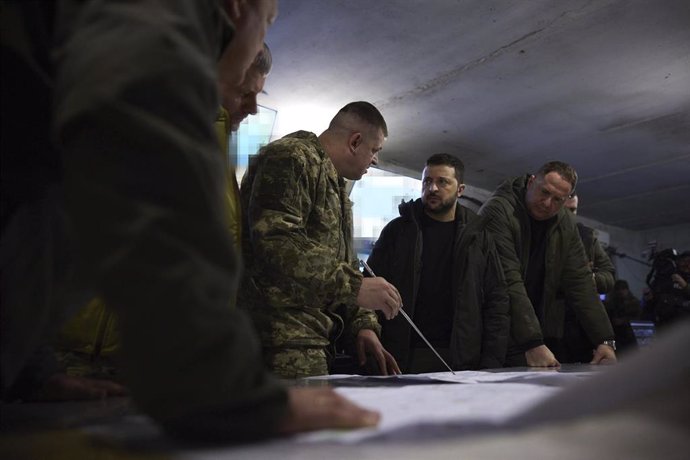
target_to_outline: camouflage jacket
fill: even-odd
[[[242,239],[246,270],[237,305],[249,310],[259,332],[263,345],[269,347],[317,347],[332,344],[345,328],[345,340],[352,340],[361,328],[374,329],[379,335],[380,327],[374,313],[356,307],[356,298],[362,282],[362,275],[358,269],[352,236],[352,205],[345,190],[345,184],[315,134],[299,130],[263,148],[251,163],[242,181],[241,196],[243,215]]]

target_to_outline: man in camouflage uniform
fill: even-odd
[[[338,338],[353,352],[356,348],[360,364],[365,364],[367,351],[373,355],[382,373],[400,373],[396,361],[382,346],[379,340],[380,328],[373,310],[381,310],[388,320],[396,315],[401,305],[400,295],[395,287],[382,278],[363,278],[358,268],[352,237],[352,211],[344,179],[359,180],[371,164],[375,165],[388,132],[385,121],[377,109],[367,102],[353,102],[342,108],[320,136],[304,131],[295,132],[264,147],[253,160],[242,181],[241,194],[243,217],[242,241],[247,270],[237,305],[248,309],[259,332],[267,366],[284,379],[326,374]]]

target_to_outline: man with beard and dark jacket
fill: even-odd
[[[422,198],[399,205],[400,216],[385,226],[368,259],[368,264],[376,275],[384,277],[398,288],[405,308],[423,333],[454,370],[503,367],[509,330],[508,299],[505,282],[497,252],[491,236],[484,230],[483,220],[470,210],[456,203],[466,187],[463,183],[464,164],[457,158],[447,154],[436,154],[427,159],[422,178]],[[383,344],[395,357],[404,373],[446,371],[445,367],[402,317],[382,323]]]
[[[566,302],[572,306],[590,341],[596,346],[591,363],[615,362],[615,342],[612,327],[594,286],[592,273],[575,222],[562,206],[575,189],[577,174],[571,166],[562,162],[554,161],[544,164],[535,174],[510,179],[501,185],[480,209],[479,214],[486,217],[488,228],[494,236],[507,282],[510,299],[511,335],[506,364],[520,366],[558,366],[559,362],[552,351],[560,342],[564,332],[564,303],[555,301],[557,294],[562,290]]]

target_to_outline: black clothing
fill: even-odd
[[[451,336],[453,310],[451,293],[452,289],[452,253],[449,249],[453,244],[456,226],[455,222],[441,222],[433,219],[422,212],[421,219],[421,226],[423,238],[423,247],[419,291],[416,301],[414,318],[415,323],[434,346],[447,346]],[[412,346],[426,348],[427,346],[418,334],[412,334]]]
[[[564,332],[559,354],[554,353],[560,363],[589,363],[593,356],[593,351],[597,345],[592,343],[576,316],[575,310],[570,303],[566,302],[562,292],[556,300],[565,304]],[[578,222],[577,227],[587,257],[591,265],[595,285],[599,294],[605,294],[613,288],[615,276],[615,270],[613,264],[597,238],[595,230]]]
[[[530,216],[530,234],[531,240],[529,258],[525,280],[526,291],[534,309],[537,317],[541,323],[544,319],[542,299],[544,282],[545,268],[545,260],[547,244],[547,232],[550,226],[556,222],[554,218],[542,221],[538,221]]]
[[[508,338],[508,299],[501,267],[493,241],[484,228],[484,221],[466,208],[457,205],[456,210],[454,243],[447,251],[452,253],[451,292],[453,310],[450,342],[447,346],[450,350],[450,365],[455,369],[497,368],[503,366]],[[418,298],[422,268],[423,238],[421,225],[423,206],[419,199],[399,205],[401,216],[388,223],[384,228],[368,260],[369,264],[376,274],[383,277],[397,287],[402,297],[404,307],[410,316],[414,316]],[[392,353],[403,371],[407,371],[411,336],[414,332],[402,316],[398,316],[391,321],[382,320],[382,343]]]
[[[639,318],[641,314],[641,306],[639,300],[628,292],[624,295],[620,292],[614,291],[608,295],[604,303],[612,325],[616,338],[617,350],[624,351],[637,348],[637,341],[630,323],[630,321]]]

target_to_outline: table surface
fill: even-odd
[[[414,427],[399,435],[350,444],[333,442],[302,442],[294,438],[281,439],[250,445],[221,446],[212,448],[181,445],[163,435],[155,424],[140,414],[127,398],[114,398],[100,401],[53,403],[5,404],[1,406],[2,434],[0,438],[0,458],[57,458],[168,459],[265,459],[298,460],[355,458],[359,460],[389,458],[402,460],[415,459],[474,458],[478,459],[513,458],[546,459],[621,458],[632,459],[641,458],[686,459],[690,448],[690,363],[687,348],[676,353],[680,366],[670,366],[653,353],[614,366],[566,365],[558,370],[543,370],[544,374],[557,373],[586,372],[592,374],[583,383],[562,390],[551,404],[536,410],[533,419],[526,418],[523,426],[500,427],[481,431]],[[291,382],[300,385],[354,385],[344,380]],[[534,371],[526,368],[492,370],[496,373]],[[359,382],[356,386],[370,387],[373,382]],[[622,378],[628,383],[616,388]]]

